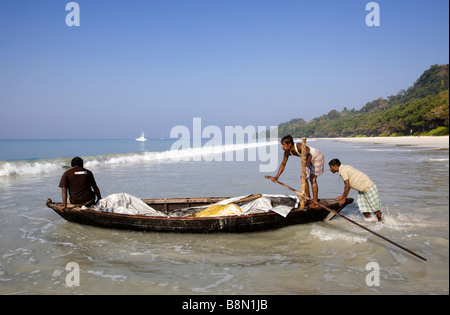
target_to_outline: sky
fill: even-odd
[[[308,121],[334,110],[359,108],[380,97],[385,98],[413,85],[420,75],[433,64],[449,64],[449,0],[391,0],[375,1],[379,9],[379,26],[367,26],[366,17],[376,13],[373,8],[365,9],[371,1],[349,0],[79,0],[79,26],[68,26],[65,19],[69,16],[69,24],[76,22],[74,9],[66,10],[67,0],[0,0],[0,139],[135,139],[143,129],[147,138],[168,137],[175,126],[185,126],[192,130],[193,118],[201,118],[202,126],[274,126],[295,118],[302,118]]]

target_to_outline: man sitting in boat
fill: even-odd
[[[64,173],[61,178],[59,186],[62,188],[62,196],[63,204],[60,208],[60,210],[64,210],[67,206],[67,194],[69,191],[70,203],[75,206],[90,206],[94,204],[96,195],[99,201],[102,197],[100,191],[97,185],[92,172],[83,167],[83,160],[79,157],[74,157],[71,162],[72,168]]]
[[[377,187],[371,179],[364,173],[356,169],[349,165],[342,165],[339,159],[334,159],[329,162],[329,166],[332,173],[338,172],[345,184],[344,192],[341,196],[336,198],[343,205],[351,188],[352,188],[358,191],[358,198],[357,202],[359,210],[366,218],[370,218],[372,212],[375,214],[379,222],[382,222],[381,204],[379,194]]]

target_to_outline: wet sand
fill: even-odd
[[[419,137],[415,136],[408,136],[404,137],[372,137],[350,138],[333,138],[333,140],[349,142],[381,144],[397,146],[414,146],[431,148],[448,149],[449,147],[449,136],[423,136]]]

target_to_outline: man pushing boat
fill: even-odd
[[[317,208],[318,198],[318,188],[317,177],[324,173],[324,157],[322,153],[318,150],[312,147],[306,146],[306,159],[303,163],[301,167],[306,168],[306,180],[311,182],[311,188],[313,195],[313,200],[316,202],[309,205],[312,208]],[[281,144],[284,151],[284,155],[283,160],[280,165],[277,175],[274,177],[268,176],[272,181],[276,182],[284,170],[289,157],[292,156],[301,157],[302,151],[301,144],[295,143],[291,135],[287,135],[281,139]],[[305,190],[306,196],[310,199],[310,192],[309,185],[306,181]]]
[[[366,218],[370,218],[372,212],[375,214],[379,222],[382,222],[381,204],[377,187],[371,179],[364,173],[356,169],[349,165],[342,165],[339,159],[334,159],[329,162],[329,166],[332,173],[338,172],[345,184],[344,193],[340,196],[336,198],[340,203],[344,203],[351,188],[355,189],[359,194],[357,202],[359,210]]]

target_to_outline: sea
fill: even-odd
[[[320,150],[325,155],[325,173],[318,178],[319,198],[335,198],[343,193],[344,185],[338,174],[332,174],[327,166],[330,159],[339,158],[343,164],[349,164],[368,174],[377,185],[381,196],[384,223],[364,218],[359,212],[355,202],[341,211],[343,215],[427,259],[423,260],[339,217],[328,221],[292,226],[270,231],[251,233],[191,234],[153,233],[106,229],[67,222],[45,205],[46,198],[61,201],[60,178],[74,156],[83,157],[86,167],[92,171],[103,196],[123,192],[142,198],[236,196],[260,193],[293,195],[291,191],[265,178],[267,174],[274,176],[283,154],[279,141],[268,141],[258,146],[271,154],[274,169],[263,168],[267,164],[252,143],[215,144],[213,148],[203,142],[200,148],[179,147],[174,151],[175,139],[150,139],[146,142],[131,140],[0,140],[0,295],[91,295],[137,294],[154,295],[384,295],[449,294],[449,150],[445,149],[346,142],[330,139],[308,139],[308,145]],[[301,167],[299,158],[290,157],[280,181],[299,190]],[[356,199],[358,194],[352,190],[349,196]]]

